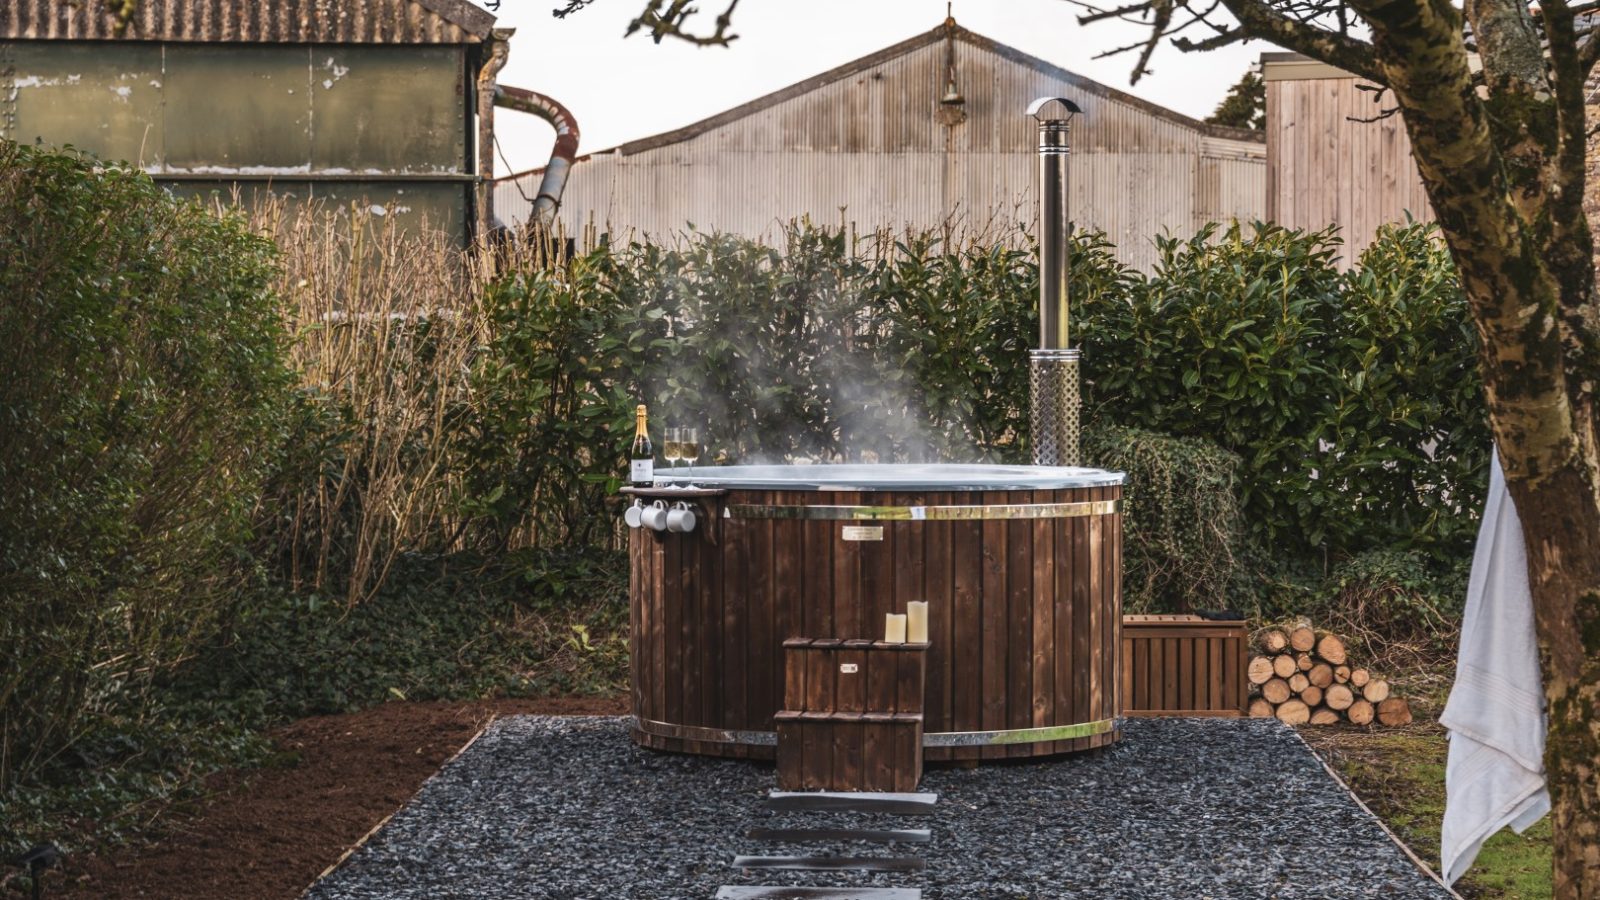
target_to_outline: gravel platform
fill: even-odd
[[[935,814],[921,817],[764,811],[763,800],[775,783],[771,765],[657,753],[632,746],[625,719],[521,716],[497,721],[344,864],[308,891],[311,900],[386,898],[528,898],[532,900],[709,900],[721,884],[920,886],[926,898],[1449,898],[1449,894],[1418,870],[1329,775],[1293,732],[1273,719],[1131,719],[1121,744],[1096,756],[928,771],[922,789],[940,794]],[[728,866],[735,854],[924,855],[928,868],[922,873],[738,872]],[[930,844],[766,845],[743,836],[752,827],[931,827]]]

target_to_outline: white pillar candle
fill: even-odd
[[[924,643],[928,641],[928,620],[929,604],[925,601],[910,601],[907,605],[907,641],[913,643]]]
[[[905,643],[907,630],[907,616],[903,614],[886,614],[885,643]]]

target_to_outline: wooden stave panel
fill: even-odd
[[[1125,668],[1124,689],[1130,691],[1124,714],[1134,716],[1156,715],[1239,716],[1245,713],[1248,701],[1248,687],[1245,677],[1247,639],[1244,625],[1204,621],[1192,616],[1186,621],[1143,622],[1136,615],[1126,624],[1121,643],[1123,655],[1135,662]],[[1176,669],[1184,686],[1174,694],[1164,693],[1167,671],[1161,666],[1140,667],[1139,660],[1165,652],[1166,646],[1192,645],[1192,666],[1186,669],[1181,657]]]
[[[828,623],[880,621],[884,609],[867,595],[885,580],[884,561],[893,558],[891,602],[899,610],[915,594],[931,601],[930,624],[936,650],[928,665],[949,673],[945,689],[927,696],[927,731],[971,731],[1072,724],[1117,716],[1120,710],[1120,515],[1032,521],[883,522],[886,552],[875,557],[880,567],[863,569],[860,552],[836,555],[838,522],[790,520],[723,520],[717,546],[693,536],[632,533],[630,605],[636,627],[631,645],[640,664],[635,677],[667,670],[679,672],[679,696],[663,698],[661,683],[633,685],[636,714],[664,722],[748,731],[772,731],[771,715],[781,704],[783,681],[780,666],[756,688],[732,691],[751,656],[752,621],[776,659],[788,627],[827,627]],[[1120,487],[1059,491],[920,494],[835,492],[732,492],[726,503],[802,503],[810,505],[893,505],[1076,501],[1119,498]],[[1121,738],[1112,732],[1074,740],[977,748],[929,747],[924,754],[931,760],[1040,756],[1104,746]],[[662,589],[683,583],[683,565],[700,566],[700,621],[721,625],[720,635],[699,633],[663,607]],[[771,746],[694,742],[636,732],[641,746],[727,756],[773,758]],[[949,573],[931,581],[922,575],[903,585],[907,559],[929,559],[925,528],[941,528]],[[1033,558],[1039,546],[1049,547],[1056,589],[1048,610],[1039,610],[1037,588],[1051,580],[1026,566],[1027,592],[1012,575],[1014,559]],[[773,549],[787,540],[803,541],[799,591],[776,586],[780,564]],[[682,685],[689,672],[719,673],[723,683],[708,691],[700,684],[700,714],[684,714]],[[651,627],[659,620],[687,643],[712,640],[720,659],[689,658],[690,648],[662,646]],[[1039,656],[1034,617],[1018,624],[1012,610],[1027,610],[1026,593],[1039,620],[1057,625],[1049,659]],[[953,688],[992,683],[1005,685],[998,698],[978,699],[978,721],[972,722],[973,692]],[[677,556],[677,572],[668,571],[668,544],[695,541],[701,553]],[[969,644],[975,618],[981,638],[977,654],[961,654],[958,648]],[[818,583],[812,556],[828,553],[827,578]],[[985,610],[1007,610],[998,627],[983,628]],[[1091,571],[1093,584],[1061,592],[1083,570]],[[1073,663],[1093,651],[1097,661],[1086,673]],[[975,555],[982,567],[974,584],[965,561]],[[772,624],[766,629],[750,603],[763,604]],[[676,704],[678,721],[664,717],[668,703]],[[1070,652],[1059,652],[1063,633],[1072,639]],[[1072,696],[1063,696],[1062,674],[1068,674]],[[764,530],[741,530],[740,525],[762,523]],[[1057,673],[1053,680],[1035,677],[1046,669]],[[943,596],[926,593],[936,583]],[[752,571],[762,565],[772,578]],[[721,504],[707,513],[721,516]]]

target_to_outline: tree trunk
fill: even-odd
[[[1348,0],[1370,33],[1370,41],[1322,28],[1291,15],[1297,8],[1264,0],[1222,0],[1243,30],[1371,78],[1389,89],[1406,126],[1418,171],[1459,274],[1477,334],[1491,429],[1524,533],[1548,713],[1546,764],[1554,831],[1554,893],[1557,898],[1600,898],[1600,551],[1600,430],[1594,393],[1600,381],[1600,304],[1596,293],[1593,238],[1582,206],[1587,169],[1586,81],[1596,61],[1594,33],[1579,41],[1573,15],[1587,6],[1557,0],[1539,4],[1539,25],[1523,0],[1470,0],[1463,6],[1414,0]],[[1468,16],[1476,49],[1469,55],[1464,31]]]
[[[1552,46],[1553,85],[1519,86],[1515,67],[1545,72],[1535,41],[1528,59],[1498,59],[1492,50],[1484,58],[1487,99],[1480,99],[1469,66],[1459,13],[1448,5],[1352,0],[1373,31],[1378,64],[1402,113],[1425,188],[1460,274],[1478,335],[1491,427],[1524,534],[1548,711],[1546,766],[1555,838],[1554,893],[1557,898],[1600,898],[1600,552],[1600,445],[1593,392],[1600,372],[1600,303],[1596,302],[1592,237],[1581,204],[1584,177],[1583,70],[1570,47]]]

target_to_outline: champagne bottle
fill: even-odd
[[[630,480],[634,487],[653,487],[653,445],[649,436],[647,426],[647,411],[645,405],[641,404],[636,407],[636,428],[631,450],[631,463]]]

